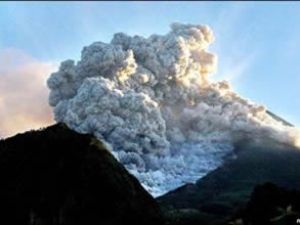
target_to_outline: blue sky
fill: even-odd
[[[121,31],[132,35],[137,34],[147,36],[153,33],[163,34],[169,31],[169,24],[176,22],[200,24],[207,24],[213,29],[216,39],[215,43],[211,46],[211,51],[217,53],[219,57],[219,69],[214,79],[229,79],[235,90],[243,96],[257,102],[265,105],[273,112],[300,126],[300,3],[296,2],[0,2],[0,52],[9,48],[17,49],[42,62],[59,62],[68,58],[79,59],[82,47],[97,41],[109,42],[114,33]]]

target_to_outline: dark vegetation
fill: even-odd
[[[299,190],[283,188],[271,183],[267,183],[263,185],[258,185],[254,190],[249,201],[244,209],[237,213],[232,220],[233,221],[241,220],[244,225],[297,225],[297,219],[300,219],[300,192]]]
[[[2,225],[59,225],[132,225],[136,224],[147,225],[162,224],[160,210],[156,202],[141,186],[136,178],[129,174],[125,168],[114,159],[101,143],[89,135],[83,135],[72,131],[62,124],[58,124],[39,131],[28,132],[0,141],[0,219]]]
[[[250,144],[240,144],[236,150],[238,158],[227,162],[222,166],[201,179],[195,184],[189,184],[170,192],[163,196],[157,199],[169,221],[178,221],[174,224],[191,224],[189,225],[203,224],[207,225],[212,224],[225,224],[238,212],[245,207],[250,198],[252,192],[256,186],[267,182],[271,182],[282,187],[289,189],[300,189],[300,151],[291,147],[285,146],[258,146]],[[191,214],[192,211],[193,217],[193,222],[186,223],[187,214]]]
[[[107,151],[103,144],[89,135],[79,134],[69,129],[64,124],[58,124],[42,130],[28,132],[0,141],[0,224],[9,225],[137,225],[218,225],[225,224],[238,225],[295,225],[298,218],[300,219],[300,183],[300,151],[287,146],[257,145],[242,143],[236,148],[237,158],[229,160],[222,166],[201,179],[195,184],[188,184],[154,200],[142,187],[136,178],[129,174],[125,168]]]

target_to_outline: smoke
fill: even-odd
[[[48,91],[46,84],[47,75],[55,69],[53,64],[41,62],[16,49],[3,49],[0,54],[0,134],[0,138],[7,137],[17,133],[30,129],[39,128],[53,123],[52,111],[48,104],[47,105]]]
[[[232,90],[226,81],[212,82],[209,77],[216,71],[217,57],[208,51],[208,47],[214,40],[214,34],[208,26],[192,25],[185,25],[176,23],[171,26],[171,31],[165,35],[153,35],[148,38],[137,36],[131,37],[123,33],[116,33],[110,43],[96,42],[89,46],[83,48],[80,61],[76,63],[71,60],[62,62],[58,71],[52,74],[47,83],[50,89],[49,104],[53,107],[56,121],[63,122],[77,131],[84,133],[91,133],[112,146],[112,152],[141,182],[153,195],[160,195],[186,182],[193,182],[221,164],[224,157],[231,153],[235,143],[246,139],[258,142],[269,140],[280,143],[292,145],[299,144],[299,131],[268,114],[265,108],[241,97]]]

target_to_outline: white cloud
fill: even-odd
[[[56,67],[55,63],[46,62],[42,62],[34,58],[19,49],[7,49],[1,50],[0,55],[0,138],[6,137],[31,129],[36,129],[53,123],[52,113],[50,108],[48,105],[48,91],[46,85],[46,80],[49,75]]]

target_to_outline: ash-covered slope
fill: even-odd
[[[0,141],[0,223],[8,225],[22,224],[39,225],[104,225],[161,224],[160,211],[155,201],[142,187],[136,178],[129,174],[125,168],[105,149],[104,145],[89,135],[79,134],[69,129],[64,125],[58,124],[39,131],[28,132]]]
[[[300,153],[299,149],[286,145],[280,145],[272,143],[267,143],[259,145],[247,142],[240,142],[235,151],[238,157],[228,161],[219,168],[211,172],[200,180],[195,184],[189,184],[175,190],[157,199],[171,220],[176,217],[177,221],[182,221],[174,224],[187,224],[192,225],[201,223],[204,224],[226,224],[234,214],[246,206],[253,190],[257,186],[265,183],[270,182],[285,188],[292,189],[300,189]],[[194,222],[190,222],[192,218]]]

